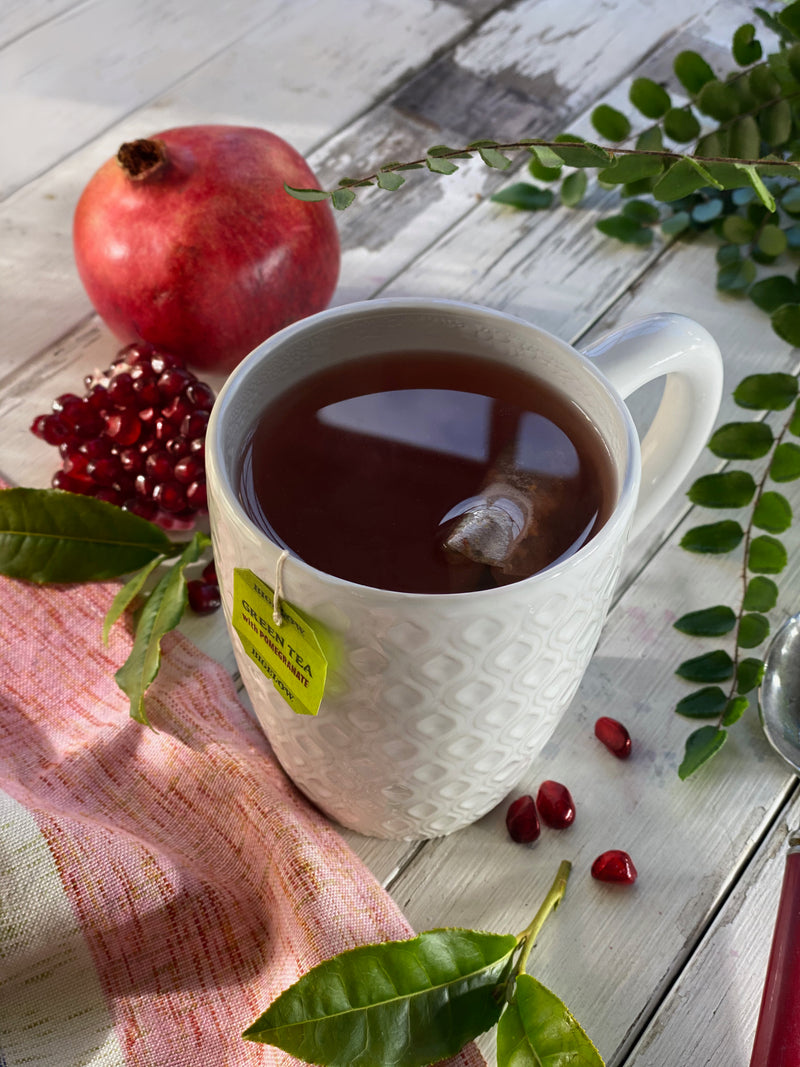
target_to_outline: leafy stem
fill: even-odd
[[[558,907],[566,891],[567,883],[571,870],[571,863],[565,860],[561,862],[554,880],[545,898],[529,926],[520,934],[518,940],[523,946],[515,969],[517,974],[525,972],[528,959],[540,932],[549,915]]]

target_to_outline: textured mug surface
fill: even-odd
[[[514,787],[535,755],[541,750],[573,697],[598,640],[618,576],[625,544],[634,518],[642,471],[639,438],[621,395],[612,384],[615,350],[623,352],[622,391],[665,373],[682,382],[676,401],[699,443],[687,455],[686,428],[650,448],[654,485],[669,475],[660,491],[671,492],[706,439],[720,402],[721,372],[718,349],[702,328],[678,316],[654,316],[595,346],[602,371],[565,343],[522,321],[498,312],[450,301],[397,299],[371,301],[330,310],[291,326],[262,344],[232,374],[214,406],[207,439],[209,505],[214,550],[225,612],[240,670],[260,723],[288,775],[322,810],[346,826],[379,837],[422,838],[447,834],[481,817]],[[400,349],[452,351],[487,356],[535,374],[572,398],[593,420],[612,458],[617,480],[616,506],[602,529],[574,555],[522,581],[495,589],[444,595],[402,593],[361,586],[327,575],[290,556],[282,563],[284,600],[324,626],[336,646],[318,716],[297,715],[244,650],[233,626],[233,568],[247,568],[274,590],[281,551],[248,517],[238,501],[238,472],[245,445],[265,403],[316,370],[356,357]],[[683,348],[674,364],[665,349]]]

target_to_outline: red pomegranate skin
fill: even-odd
[[[167,163],[133,180],[114,156],[90,179],[76,207],[72,232],[77,269],[91,302],[113,333],[124,342],[143,340],[179,355],[196,368],[226,373],[263,340],[286,325],[326,307],[335,289],[340,265],[340,244],[332,210],[327,202],[305,203],[290,196],[283,187],[318,187],[317,180],[303,158],[282,139],[260,128],[210,125],[169,129],[147,139],[163,144]]]

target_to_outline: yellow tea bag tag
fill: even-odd
[[[246,654],[272,682],[278,692],[296,713],[314,715],[318,712],[324,691],[327,671],[327,660],[316,634],[306,618],[281,598],[279,607],[282,620],[279,625],[273,620],[274,591],[250,570],[235,568],[234,572],[233,625]]]

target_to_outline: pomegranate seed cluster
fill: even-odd
[[[186,527],[207,510],[204,451],[206,427],[214,400],[213,390],[188,370],[180,358],[146,343],[134,343],[121,350],[109,369],[85,377],[86,395],[62,394],[53,403],[51,413],[36,417],[30,429],[38,438],[58,448],[63,462],[50,483],[55,488],[95,497],[127,509],[168,529]]]

